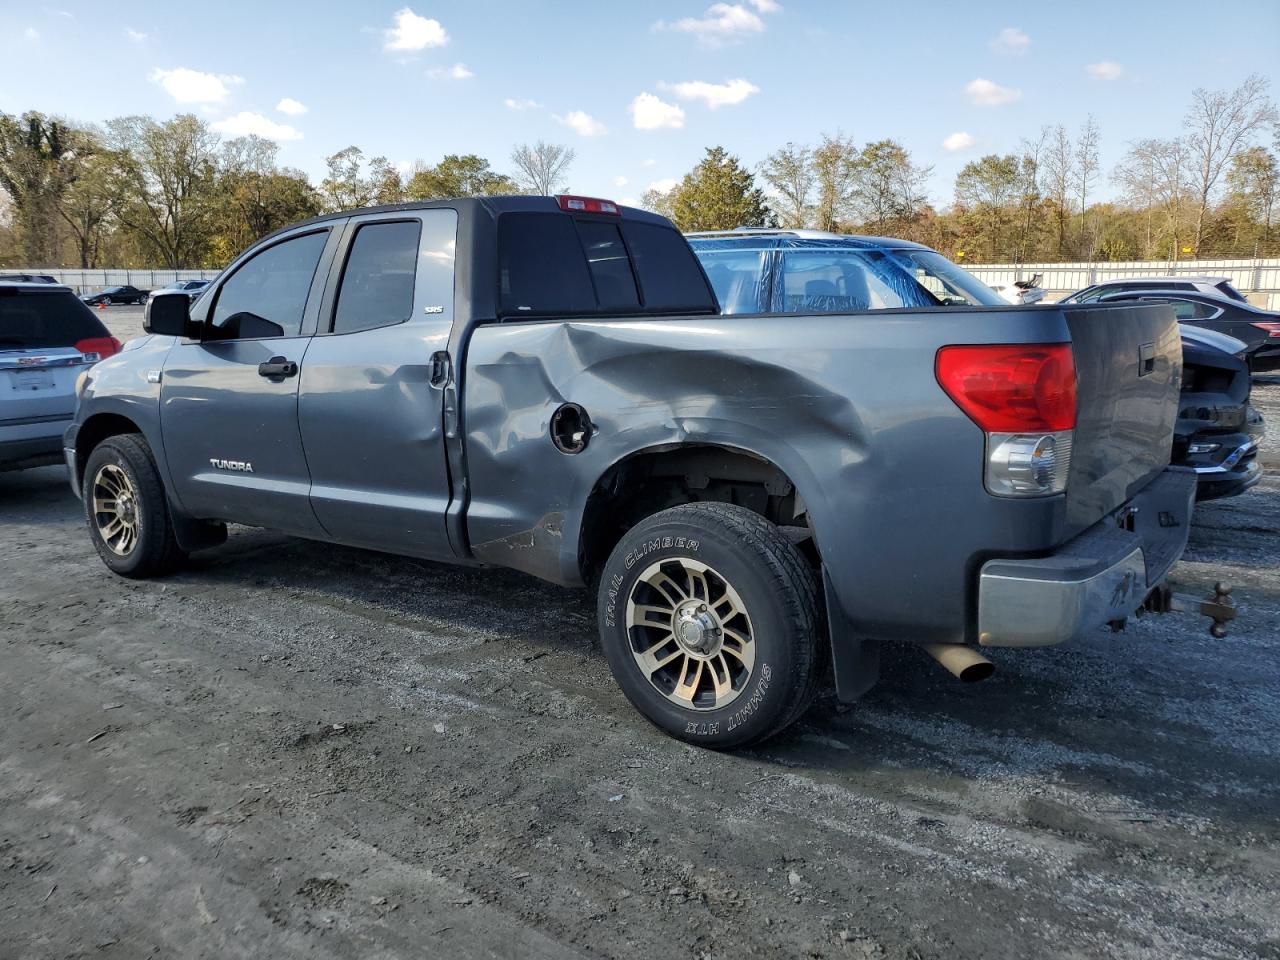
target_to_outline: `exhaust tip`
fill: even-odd
[[[925,645],[924,649],[943,667],[963,683],[975,683],[986,679],[994,673],[994,664],[969,647],[954,643],[935,643]]]

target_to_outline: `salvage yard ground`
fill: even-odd
[[[0,476],[0,958],[285,957],[1143,957],[1280,957],[1280,377],[1254,389],[1272,431],[1263,453],[1270,475],[1249,495],[1199,508],[1186,559],[1173,572],[1179,588],[1204,592],[1219,578],[1235,584],[1241,620],[1222,642],[1192,617],[1145,619],[1120,636],[1101,632],[1071,649],[992,652],[999,671],[984,685],[961,686],[915,649],[888,648],[881,685],[851,709],[824,702],[785,737],[740,754],[712,754],[660,736],[621,697],[597,644],[592,599],[511,572],[462,569],[311,543],[244,527],[171,579],[136,584],[111,576],[96,557],[60,468]],[[118,336],[136,335],[140,310],[115,307],[103,316]]]

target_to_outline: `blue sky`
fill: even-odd
[[[1063,122],[1074,131],[1091,112],[1101,125],[1103,169],[1108,171],[1132,139],[1176,134],[1193,87],[1232,87],[1252,71],[1277,79],[1280,2],[1038,3],[890,3],[787,0],[652,0],[646,3],[495,2],[440,0],[344,3],[229,0],[216,6],[135,0],[89,3],[4,1],[8,40],[0,72],[0,109],[10,112],[33,108],[92,123],[129,113],[195,112],[231,134],[253,130],[280,140],[282,162],[322,176],[325,156],[351,144],[396,162],[436,161],[447,152],[478,152],[505,172],[512,144],[541,138],[571,145],[578,154],[570,178],[574,191],[626,200],[691,168],[707,145],[722,144],[752,166],[785,141],[810,142],[837,129],[861,141],[891,137],[904,142],[918,162],[935,166],[930,199],[946,206],[956,170],[986,152],[1009,152],[1044,124]]]

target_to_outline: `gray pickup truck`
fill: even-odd
[[[188,552],[222,543],[228,522],[273,528],[302,537],[453,563],[507,566],[565,586],[596,586],[601,644],[620,687],[644,716],[674,736],[716,748],[755,742],[796,720],[830,672],[839,696],[854,700],[876,681],[881,639],[915,641],[964,679],[990,671],[975,647],[1056,645],[1149,607],[1188,539],[1195,473],[1168,467],[1182,367],[1174,312],[1163,306],[995,307],[983,304],[877,310],[874,322],[836,313],[723,315],[699,260],[667,219],[590,197],[464,199],[361,210],[313,219],[272,234],[238,257],[193,305],[184,293],[158,295],[147,308],[146,335],[86,372],[64,452],[97,552],[116,573],[137,578],[172,572]],[[922,264],[919,283],[948,285]]]

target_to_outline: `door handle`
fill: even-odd
[[[280,380],[297,375],[298,371],[298,364],[281,356],[276,356],[258,365],[258,372],[260,376],[275,380]]]

